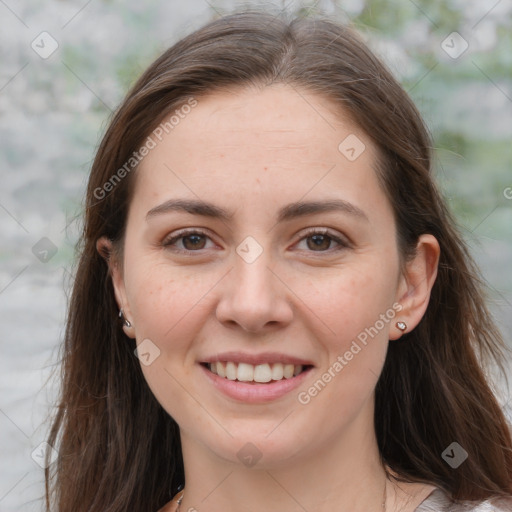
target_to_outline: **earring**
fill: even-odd
[[[407,327],[406,323],[402,321],[398,321],[396,324],[396,327],[403,332],[406,331]]]
[[[130,327],[133,325],[128,321],[130,320],[125,319],[124,316],[122,308],[121,308],[119,312],[119,316],[122,320],[123,319],[124,326],[129,328]]]

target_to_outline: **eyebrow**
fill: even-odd
[[[349,202],[339,199],[305,202],[301,201],[288,204],[279,210],[277,220],[279,222],[289,221],[296,218],[320,213],[333,212],[340,212],[348,214],[356,218],[368,221],[367,215],[358,207]],[[194,215],[198,215],[217,219],[227,221],[233,217],[233,213],[206,201],[189,199],[170,199],[155,207],[148,211],[146,215],[146,220],[158,215],[176,211],[186,212]]]

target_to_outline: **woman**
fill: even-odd
[[[289,23],[267,14],[246,13],[220,18],[175,44],[149,67],[120,106],[99,148],[89,179],[84,234],[66,331],[62,400],[48,443],[60,447],[54,477],[47,471],[47,506],[60,511],[181,511],[190,510],[342,511],[512,510],[512,443],[508,424],[484,376],[484,363],[500,359],[504,345],[485,306],[474,265],[431,177],[431,143],[419,114],[399,84],[351,30],[323,20],[297,19]]]

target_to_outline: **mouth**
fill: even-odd
[[[200,364],[213,374],[226,380],[241,382],[248,384],[270,384],[281,381],[292,379],[310,370],[314,366],[288,363],[266,363],[254,365],[246,363],[230,361],[217,361],[215,362],[204,362]]]

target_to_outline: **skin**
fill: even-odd
[[[380,511],[385,481],[373,427],[374,390],[384,362],[388,344],[403,334],[394,324],[401,319],[412,331],[425,313],[437,269],[439,245],[432,235],[424,235],[418,240],[417,256],[401,269],[392,209],[375,175],[376,151],[367,135],[320,96],[281,85],[218,92],[198,99],[198,105],[146,156],[138,170],[134,196],[130,206],[122,261],[109,260],[117,302],[132,325],[124,331],[139,343],[148,338],[160,349],[160,356],[142,370],[154,395],[180,426],[186,474],[186,493],[180,510],[237,511]],[[246,404],[226,397],[210,384],[198,362],[224,351],[260,352],[275,351],[308,359],[315,365],[300,388],[274,401],[262,404]],[[306,390],[351,346],[352,341],[397,302],[403,309],[305,406],[296,399],[299,392]],[[317,213],[277,223],[277,211],[290,202],[341,199],[361,209],[366,218],[340,211]],[[172,198],[204,199],[234,213],[226,221],[178,211],[147,216],[148,211]],[[387,482],[387,510],[413,511],[434,487],[420,484],[401,484],[401,488]],[[349,161],[337,148],[349,134],[355,134],[367,147],[355,161]],[[198,247],[183,238],[167,248],[163,243],[182,228],[196,228],[207,232]],[[254,238],[264,251],[249,265],[235,250],[248,235]],[[307,232],[307,228],[327,228],[345,241],[344,247],[327,238],[318,250]],[[245,467],[236,455],[249,441],[257,447],[262,457],[254,468]],[[111,249],[109,240],[99,239],[98,250]],[[188,248],[189,254],[176,252]]]

